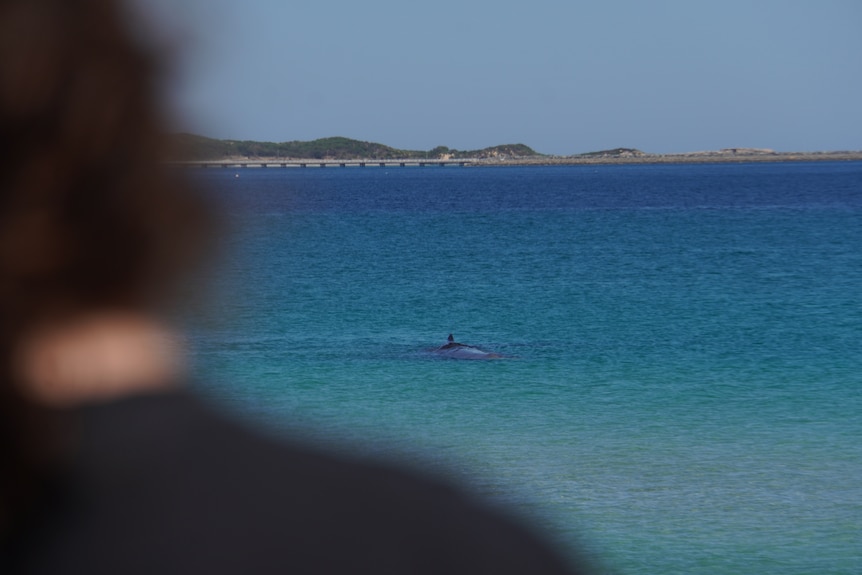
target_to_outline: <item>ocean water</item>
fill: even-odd
[[[583,548],[610,572],[629,574],[851,574],[862,565],[862,163],[760,164],[463,168],[451,167],[201,170],[198,174],[235,228],[211,287],[217,293],[209,323],[192,334],[199,388],[226,408],[276,430],[297,429],[315,439],[446,472],[492,501],[528,518],[566,549]],[[442,358],[428,351],[444,343],[449,332],[459,341],[507,356],[500,360],[468,361]]]

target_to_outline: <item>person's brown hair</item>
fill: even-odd
[[[210,220],[199,199],[163,164],[160,113],[156,100],[156,70],[149,50],[137,44],[114,0],[0,0],[0,132],[3,142],[0,154],[0,469],[0,534],[8,528],[13,507],[33,485],[34,472],[45,455],[42,435],[51,435],[51,418],[17,394],[10,364],[15,343],[35,322],[63,315],[75,315],[102,308],[145,309],[160,302],[198,254]]]

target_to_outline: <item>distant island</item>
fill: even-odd
[[[267,142],[214,139],[187,133],[180,133],[169,136],[169,160],[182,163],[198,163],[203,164],[229,162],[275,163],[290,161],[314,160],[321,161],[406,160],[449,161],[462,160],[472,165],[525,165],[655,163],[731,162],[831,161],[862,160],[862,151],[784,152],[758,148],[728,148],[719,150],[670,154],[650,154],[637,149],[624,147],[564,156],[542,154],[523,144],[506,144],[475,150],[459,150],[441,146],[425,151],[399,149],[381,144],[340,137],[330,137],[309,141]]]
[[[522,144],[501,145],[478,150],[462,151],[442,146],[426,151],[396,149],[382,144],[362,141],[341,137],[331,137],[308,141],[292,141],[279,143],[254,141],[220,140],[184,133],[171,136],[172,159],[191,162],[246,159],[260,159],[275,160],[279,158],[288,159],[341,160],[383,160],[406,159],[452,160],[459,159],[516,158],[539,157],[543,155]]]

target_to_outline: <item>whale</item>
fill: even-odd
[[[478,360],[497,359],[505,357],[495,352],[490,352],[474,346],[461,343],[455,342],[452,334],[450,334],[447,343],[431,350],[432,353],[439,356],[456,359]]]

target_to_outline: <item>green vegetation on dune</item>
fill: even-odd
[[[597,151],[580,154],[581,157],[641,157],[645,155],[643,151],[631,148],[613,148],[615,149]]]
[[[191,134],[176,134],[171,137],[171,158],[186,161],[215,161],[233,158],[282,158],[342,160],[371,159],[411,159],[514,158],[532,157],[542,155],[523,144],[500,145],[479,150],[463,151],[440,146],[428,151],[403,150],[376,143],[355,140],[342,137],[331,137],[308,141],[292,141],[280,143],[213,139]]]

